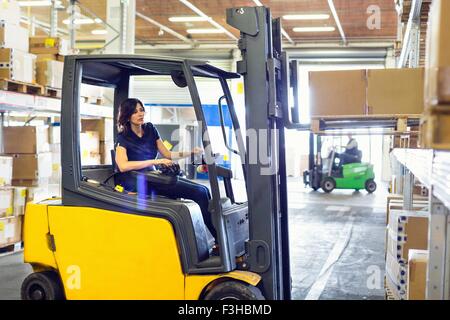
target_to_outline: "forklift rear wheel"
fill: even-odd
[[[329,193],[333,191],[336,186],[336,183],[334,179],[329,177],[325,179],[324,179],[321,186],[323,190],[327,193]]]
[[[64,291],[62,287],[61,282],[58,276],[55,272],[51,271],[46,271],[42,272],[33,273],[24,279],[21,289],[21,296],[22,300],[64,300]]]
[[[377,186],[374,180],[372,179],[368,179],[370,180],[367,180],[365,184],[365,188],[368,193],[372,193],[376,191]]]
[[[211,289],[206,295],[204,299],[207,300],[265,300],[265,299],[261,292],[257,287],[244,283],[236,281],[226,281],[218,284]]]

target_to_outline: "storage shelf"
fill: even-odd
[[[432,183],[434,189],[433,191],[435,196],[448,208],[450,208],[450,152],[444,151],[436,151],[433,164]]]
[[[433,195],[441,201],[446,207],[450,209],[450,151],[438,151],[418,149],[395,149],[393,152],[394,157],[403,165],[410,170],[417,179],[429,189],[433,186]]]
[[[433,152],[432,150],[416,149],[394,149],[393,154],[398,161],[412,172],[416,178],[420,180],[422,184],[428,188],[430,188],[432,182],[431,178],[432,172]]]
[[[40,112],[45,113],[60,114],[61,110],[61,100],[59,99],[34,95],[25,94],[14,92],[0,90],[0,111],[33,112]],[[80,116],[113,118],[113,109],[111,106],[107,106],[85,103],[80,103]]]

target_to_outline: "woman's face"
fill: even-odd
[[[131,124],[136,125],[140,125],[144,124],[144,120],[145,110],[143,106],[139,103],[136,106],[135,110],[130,119]]]

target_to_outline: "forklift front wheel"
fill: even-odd
[[[227,281],[219,283],[215,286],[208,292],[204,298],[206,300],[265,300],[265,299],[260,290],[256,287],[249,284],[244,283],[236,281]]]
[[[321,186],[323,190],[327,193],[329,193],[333,191],[336,186],[336,183],[334,179],[330,177],[324,179]]]
[[[56,272],[50,271],[46,271],[40,272],[33,273],[26,277],[22,285],[21,290],[21,296],[22,300],[65,300],[64,291],[61,285],[61,282]]]
[[[377,186],[374,180],[372,179],[368,179],[370,180],[367,180],[365,184],[365,188],[368,193],[372,193],[376,191]]]

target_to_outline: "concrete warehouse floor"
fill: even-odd
[[[289,193],[290,223],[291,255],[291,266],[293,285],[292,298],[297,300],[310,299],[384,299],[383,279],[384,275],[385,212],[386,186],[379,185],[375,194],[369,195],[365,191],[337,190],[330,194],[305,189],[299,179],[290,178],[288,187]],[[20,299],[20,287],[23,280],[31,271],[31,267],[23,263],[23,253],[18,253],[0,257],[0,299]]]

